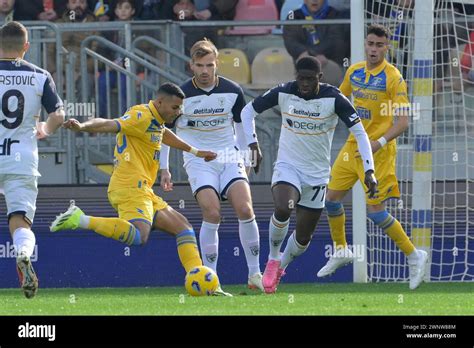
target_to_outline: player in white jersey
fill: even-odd
[[[365,182],[371,194],[375,193],[377,185],[374,173],[374,167],[370,144],[366,133],[352,104],[336,87],[319,82],[322,76],[320,63],[315,57],[303,57],[296,62],[296,80],[273,88],[246,105],[242,111],[241,116],[247,143],[254,153],[258,154],[256,172],[262,159],[255,130],[254,116],[278,104],[281,108],[282,122],[278,155],[272,179],[272,193],[275,207],[273,215],[270,220],[269,231],[270,254],[263,277],[263,285],[266,293],[274,293],[289,263],[296,257],[304,253],[308,247],[324,206],[327,185],[329,181],[330,165],[330,150],[335,127],[340,118],[356,137],[365,172]],[[296,207],[296,229],[289,238],[283,254],[280,253],[280,247],[287,234],[291,213]]]
[[[37,139],[42,139],[55,132],[62,124],[64,120],[63,104],[56,92],[55,84],[50,74],[34,65],[23,60],[25,54],[29,47],[27,30],[20,22],[10,22],[0,28],[0,98],[1,102],[0,119],[0,189],[5,196],[10,232],[12,236],[17,256],[17,269],[22,289],[27,298],[35,297],[38,287],[38,280],[31,263],[30,258],[34,250],[36,241],[31,228],[36,208],[38,168],[38,156]],[[42,105],[48,113],[48,118],[46,122],[38,122]]]
[[[249,287],[263,290],[259,261],[259,232],[253,209],[250,189],[243,159],[239,155],[238,149],[247,149],[240,118],[240,114],[245,102],[241,87],[234,82],[216,74],[218,52],[213,43],[206,39],[195,43],[191,49],[191,68],[195,76],[181,86],[185,94],[183,114],[175,121],[177,135],[192,146],[197,147],[206,146],[219,154],[213,163],[203,161],[184,154],[184,164],[193,193],[202,211],[203,220],[199,235],[201,251],[204,265],[216,271],[218,256],[218,230],[221,218],[220,211],[220,200],[228,199],[235,211],[239,221],[239,235],[244,251],[249,269],[248,280]],[[163,190],[170,190],[172,186],[168,166],[168,149],[163,146],[160,159]],[[222,291],[218,291],[219,295],[230,295]]]

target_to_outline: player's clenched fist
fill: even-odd
[[[257,142],[249,145],[249,146],[251,153],[251,164],[254,169],[256,175],[259,171],[260,165],[263,159],[262,153],[260,148],[258,142]]]
[[[82,127],[81,123],[75,119],[69,119],[63,123],[63,127],[66,129],[69,129],[77,132],[80,131],[81,131]]]
[[[373,170],[369,170],[365,172],[365,178],[364,182],[366,186],[368,189],[367,193],[369,194],[369,198],[374,198],[375,195],[377,191],[377,186],[378,184]]]

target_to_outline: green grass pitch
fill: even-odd
[[[366,284],[338,283],[340,284],[282,284],[275,295],[266,295],[246,289],[243,285],[225,286],[224,290],[234,293],[234,298],[220,297],[206,297],[194,298],[186,295],[184,287],[69,289],[40,289],[36,298],[29,300],[25,298],[19,289],[0,289],[0,315],[474,315],[474,283],[426,283],[414,291],[410,291],[407,284],[384,283]]]

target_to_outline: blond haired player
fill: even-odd
[[[255,218],[249,184],[243,161],[240,157],[238,150],[247,149],[244,138],[240,113],[245,104],[242,88],[238,84],[217,74],[218,51],[214,44],[207,39],[196,42],[191,49],[191,60],[190,64],[194,77],[181,86],[186,95],[183,114],[176,121],[176,134],[193,146],[211,148],[221,154],[211,163],[206,163],[200,159],[184,154],[184,164],[193,193],[202,211],[203,220],[199,234],[200,244],[204,265],[216,271],[218,258],[218,230],[221,219],[221,200],[229,200],[239,220],[239,235],[248,266],[248,287],[263,290],[259,261],[260,246],[259,241],[259,230]],[[161,159],[163,165],[162,182],[165,190],[171,188],[170,174],[167,170],[168,152],[163,148]],[[220,290],[215,294],[231,295]]]
[[[378,183],[378,191],[374,198],[367,197],[368,217],[388,235],[404,253],[407,257],[410,271],[410,289],[416,289],[422,282],[428,257],[425,251],[417,250],[404,231],[399,221],[389,214],[385,208],[385,200],[400,197],[396,172],[396,138],[408,128],[409,101],[407,95],[406,83],[397,68],[387,62],[384,58],[389,48],[390,32],[382,25],[371,25],[368,29],[365,44],[366,60],[350,66],[340,87],[341,92],[347,96],[354,95],[354,104],[371,141]],[[354,137],[351,135],[339,154],[332,168],[325,205],[327,210],[331,236],[336,246],[336,250],[327,263],[318,273],[318,277],[324,277],[333,273],[339,268],[351,262],[353,258],[352,252],[348,249],[345,234],[345,214],[341,201],[358,179],[364,179],[360,176],[362,165]],[[391,104],[395,109],[387,115],[382,114]],[[349,160],[345,160],[346,153]]]

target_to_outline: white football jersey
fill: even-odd
[[[282,122],[277,162],[287,163],[306,175],[317,179],[318,184],[325,184],[329,182],[331,145],[335,129],[339,118],[350,128],[360,121],[355,109],[350,102],[336,87],[323,83],[319,83],[319,92],[308,98],[303,97],[298,91],[297,83],[293,81],[278,86],[268,91],[254,100],[252,106],[258,114],[279,104],[281,110]]]
[[[211,91],[207,92],[199,88],[195,83],[194,78],[184,83],[181,87],[185,94],[183,114],[175,121],[177,135],[189,144],[199,149],[206,150],[210,150],[214,152],[228,148],[236,149],[237,145],[234,130],[233,122],[241,122],[240,115],[245,103],[243,92],[240,86],[234,82],[220,76],[218,76],[216,85]],[[187,152],[183,152],[185,164],[190,159],[195,158],[195,156]]]
[[[36,135],[36,122],[40,117],[41,105],[45,108],[48,114],[63,107],[61,99],[57,94],[55,85],[51,76],[48,72],[30,63],[20,59],[1,59],[0,64],[0,99],[1,103],[0,118],[0,174],[18,174],[39,176],[38,167],[38,151]]]

